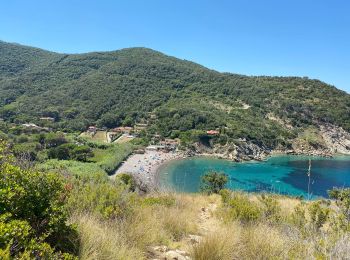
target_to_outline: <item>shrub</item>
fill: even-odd
[[[208,173],[207,173],[201,177],[201,191],[202,191],[209,194],[215,193],[219,193],[224,187],[228,181],[228,177],[226,174],[214,172],[210,172]]]
[[[304,203],[296,206],[293,213],[292,214],[291,219],[292,223],[300,229],[304,229],[307,224],[306,214],[305,205]]]
[[[148,197],[144,198],[141,200],[141,204],[147,206],[160,205],[168,207],[173,206],[174,206],[176,202],[174,197],[170,196],[160,196],[158,197]]]
[[[232,194],[229,199],[227,197],[225,205],[227,208],[227,214],[226,218],[233,220],[237,219],[245,223],[250,222],[252,222],[258,220],[262,215],[262,210],[258,205],[258,204],[250,200],[249,200],[248,196],[240,193],[235,192],[237,193],[232,193]]]
[[[111,181],[107,178],[76,178],[73,184],[73,188],[67,202],[67,207],[70,213],[93,213],[100,217],[108,219],[124,219],[131,215],[136,197],[136,195],[132,193],[128,193],[125,187]]]
[[[122,184],[127,186],[130,191],[135,191],[136,187],[136,183],[132,175],[122,173],[124,174],[118,174],[115,179],[117,183]]]
[[[231,191],[227,189],[224,189],[219,192],[219,193],[221,197],[223,203],[226,203],[224,204],[228,203],[228,202],[231,197],[232,192]]]
[[[132,144],[128,143],[123,143],[125,144],[116,144],[110,145],[105,149],[95,149],[94,152],[94,156],[95,157],[91,158],[91,161],[95,162],[105,171],[109,174],[113,174],[118,166],[119,166],[126,157],[132,152],[134,147]]]
[[[91,151],[90,147],[83,145],[85,146],[80,146],[70,143],[66,143],[53,148],[49,149],[48,156],[50,159],[69,160],[69,159],[86,162],[88,158],[92,157],[93,155],[92,151]]]
[[[350,224],[350,188],[342,189],[344,188],[335,188],[332,190],[328,191],[329,196],[331,199],[335,199],[336,201],[337,206],[339,207],[346,220],[348,225]]]
[[[315,227],[316,230],[319,230],[326,222],[328,218],[330,212],[329,208],[323,207],[322,206],[320,201],[316,201],[311,204],[308,209],[310,217],[311,224]]]
[[[41,252],[42,253],[54,254],[54,250],[49,248],[54,248],[59,251],[75,253],[77,243],[75,230],[70,226],[66,225],[67,219],[64,208],[64,204],[67,193],[64,182],[58,175],[54,174],[37,172],[30,170],[23,170],[13,164],[10,155],[6,154],[3,143],[0,147],[0,179],[0,212],[4,212],[0,219],[1,234],[0,239],[0,248],[4,250],[10,245],[12,256],[17,256],[28,250],[30,256],[34,257]]]
[[[279,222],[281,219],[281,208],[277,200],[275,199],[270,195],[261,194],[260,201],[262,203],[263,207],[263,214],[265,218],[266,219],[274,223]]]

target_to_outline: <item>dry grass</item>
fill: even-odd
[[[239,253],[239,256],[245,259],[288,259],[289,247],[288,239],[281,234],[276,228],[262,224],[255,226],[250,226],[245,228],[241,240],[241,249]]]
[[[349,255],[350,236],[346,235],[335,239],[322,233],[306,233],[287,221],[300,201],[291,198],[275,196],[284,216],[282,222],[273,223],[261,218],[248,223],[233,220],[224,222],[218,210],[217,215],[215,209],[223,206],[220,196],[216,195],[211,196],[182,194],[167,194],[152,194],[149,201],[145,200],[132,215],[122,222],[115,220],[101,220],[87,214],[72,217],[72,222],[77,223],[81,241],[80,254],[80,259],[148,259],[149,246],[167,246],[171,248],[178,248],[190,253],[191,257],[196,260],[257,259],[314,259],[329,256],[333,259],[341,259]],[[189,234],[202,236],[200,243],[192,244],[188,238]],[[259,203],[258,195],[247,195],[252,202]],[[165,203],[169,197],[174,202],[169,204]]]
[[[123,229],[117,223],[103,222],[90,215],[79,215],[72,217],[71,221],[77,224],[80,238],[80,247],[79,258],[89,260],[101,259],[106,260],[123,259],[127,260],[140,259],[144,259],[143,251],[129,244],[128,237]]]
[[[242,225],[237,222],[234,222],[229,225],[224,226],[212,233],[205,236],[201,243],[194,245],[191,249],[191,255],[194,259],[202,260],[209,259],[213,260],[246,259],[250,259],[254,260],[259,259],[306,259],[310,254],[305,247],[301,238],[297,235],[293,233],[289,234],[275,227],[272,227],[266,224],[262,224],[246,226]]]
[[[216,260],[224,260],[233,259],[235,254],[234,253],[235,248],[239,247],[239,241],[241,234],[241,228],[238,223],[234,223],[224,228],[220,228],[214,232],[205,236],[203,240],[199,243],[195,245],[190,249],[193,259],[200,260],[209,260],[207,259]]]
[[[197,216],[193,208],[196,198],[191,196],[175,195],[175,204],[171,206],[159,205],[158,204],[139,207],[137,211],[129,218],[123,221],[111,220],[103,220],[96,217],[92,214],[86,214],[72,215],[71,222],[77,224],[81,244],[79,255],[80,259],[144,259],[147,252],[148,246],[162,245],[173,246],[183,246],[182,240],[189,235],[197,232],[196,218]],[[198,197],[197,202],[202,198]]]

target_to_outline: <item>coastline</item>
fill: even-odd
[[[171,161],[188,157],[183,152],[173,151],[174,152],[152,151],[146,151],[142,154],[138,154],[134,153],[127,158],[110,177],[110,178],[114,179],[118,174],[124,173],[131,174],[135,179],[138,184],[141,188],[141,190],[146,192],[156,190],[158,187],[158,176],[159,168]]]
[[[115,171],[110,177],[110,178],[114,179],[116,175],[123,173],[131,174],[135,179],[142,192],[159,191],[160,187],[160,182],[159,175],[161,169],[173,161],[183,159],[195,157],[210,157],[225,160],[240,162],[261,161],[265,161],[269,158],[276,156],[303,156],[325,158],[333,158],[341,154],[332,154],[331,156],[322,154],[298,153],[291,153],[279,150],[272,151],[263,158],[255,159],[257,158],[251,158],[248,160],[243,160],[237,161],[222,154],[210,153],[190,153],[183,151],[173,151],[169,152],[159,151],[150,151],[146,150],[144,154],[131,154]],[[350,156],[342,154],[342,156]]]

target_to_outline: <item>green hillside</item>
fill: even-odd
[[[143,120],[148,120],[151,112],[156,115],[149,131],[158,132],[165,136],[177,137],[181,131],[190,134],[193,129],[204,130],[219,128],[224,133],[222,142],[239,138],[243,138],[272,149],[278,145],[288,146],[290,140],[296,138],[299,132],[313,125],[317,126],[321,122],[328,122],[350,131],[350,95],[318,80],[295,77],[251,77],[213,71],[192,62],[182,60],[145,48],[132,48],[109,52],[98,52],[75,55],[58,54],[30,47],[0,42],[0,117],[9,122],[21,123],[30,122],[36,123],[41,116],[55,117],[54,128],[69,131],[86,129],[88,125],[95,124],[109,128],[121,125],[132,125]]]

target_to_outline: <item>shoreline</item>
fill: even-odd
[[[146,150],[144,154],[130,154],[109,177],[113,179],[119,174],[124,173],[131,174],[138,183],[142,191],[146,192],[151,191],[155,191],[160,189],[160,180],[159,175],[161,169],[170,163],[177,160],[191,158],[200,157],[217,158],[215,159],[234,161],[230,158],[226,157],[221,154],[200,153],[190,154],[183,151],[174,151],[170,152],[158,151],[148,151]],[[239,161],[242,162],[250,162],[254,161],[258,162],[262,162],[274,156],[304,156],[326,158],[333,158],[339,155],[345,156],[350,156],[350,155],[338,154],[334,154],[331,156],[326,156],[318,154],[317,155],[303,154],[293,154],[281,151],[274,151],[269,154],[262,160],[252,159]]]
[[[119,174],[124,173],[131,174],[140,185],[147,191],[151,190],[155,190],[159,187],[158,176],[158,172],[160,167],[173,160],[181,159],[187,157],[183,152],[173,151],[175,152],[152,151],[148,151],[146,150],[144,154],[131,154],[114,172],[111,176],[109,177],[113,179]]]

